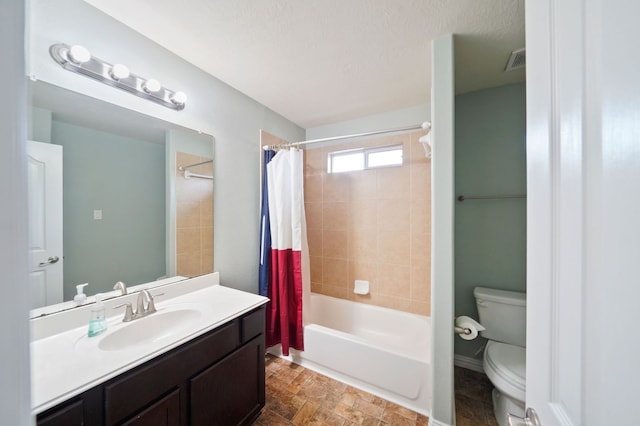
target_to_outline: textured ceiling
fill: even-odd
[[[428,103],[430,99],[431,73],[430,40],[449,33],[456,34],[456,92],[461,93],[525,80],[524,70],[503,73],[510,52],[524,46],[524,0],[252,0],[135,0],[84,0],[183,58],[304,128],[346,120],[362,116]]]

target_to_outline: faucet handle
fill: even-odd
[[[114,285],[113,290],[119,290],[121,291],[121,295],[125,295],[128,293],[126,284],[121,281],[119,281]]]
[[[131,303],[125,303],[114,306],[113,309],[114,309],[122,307],[126,307],[125,312],[124,318],[123,318],[122,322],[129,322],[133,320],[134,319],[134,315]]]
[[[150,313],[156,312],[156,310],[154,298],[160,296],[164,295],[164,293],[159,293],[155,295],[151,296],[147,307],[147,312]]]

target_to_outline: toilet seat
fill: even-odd
[[[521,401],[525,401],[526,375],[526,349],[522,347],[493,341],[488,341],[485,349],[483,365],[486,374],[495,387],[501,392],[517,400]]]

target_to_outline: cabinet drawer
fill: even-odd
[[[232,322],[210,333],[165,354],[160,359],[152,360],[130,372],[124,374],[105,386],[105,403],[107,424],[111,425],[120,422],[156,400],[161,396],[180,384],[185,378],[193,375],[225,356],[239,346],[239,333],[237,320]]]
[[[264,333],[265,321],[265,308],[261,308],[254,312],[247,315],[241,319],[241,325],[242,343],[246,342],[250,340],[254,337],[260,334]]]

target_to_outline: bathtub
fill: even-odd
[[[305,304],[304,351],[290,350],[290,357],[284,357],[295,363],[425,415],[430,415],[430,378],[431,374],[429,341],[430,337],[430,318],[398,311],[312,293],[309,302]],[[282,357],[279,345],[268,350],[272,354]]]

